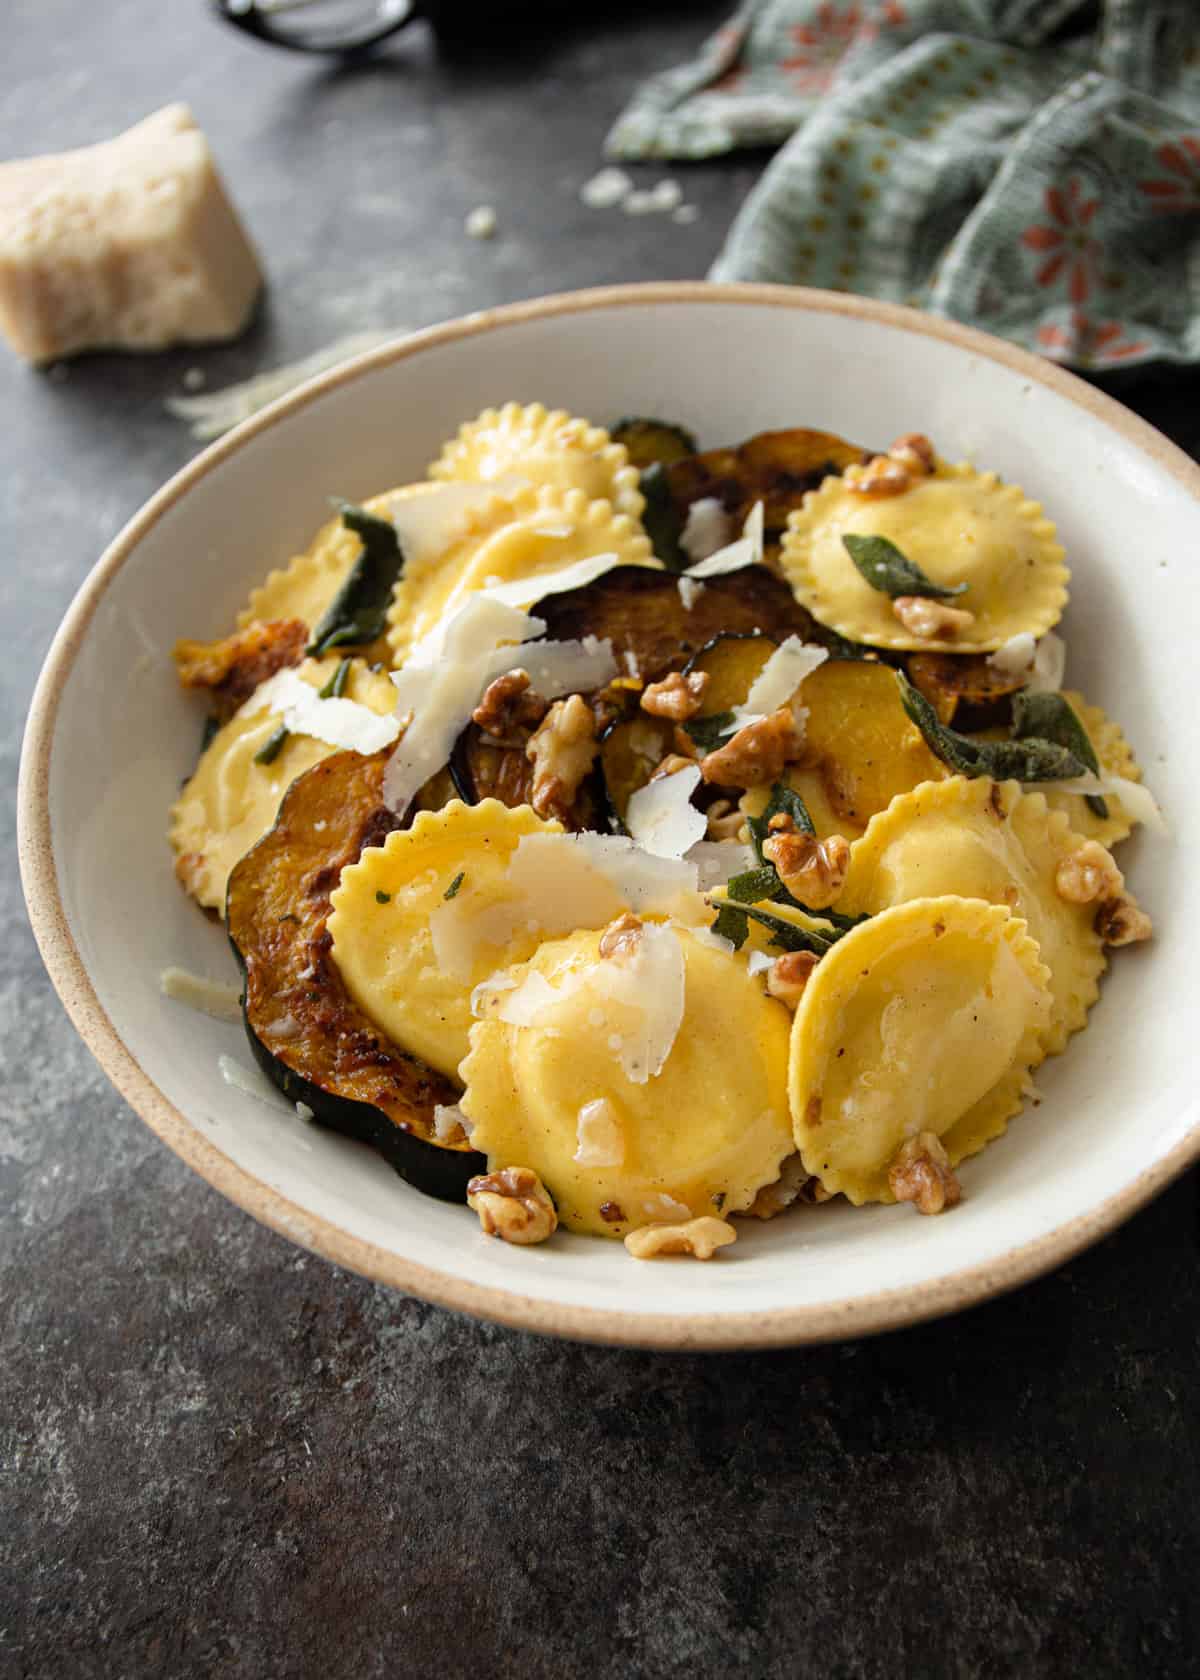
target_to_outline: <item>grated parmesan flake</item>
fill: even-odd
[[[1089,774],[1076,778],[1023,784],[1023,792],[1038,791],[1044,793],[1071,793],[1092,796],[1112,795],[1118,798],[1133,821],[1141,824],[1161,836],[1168,836],[1170,830],[1161,808],[1148,788],[1141,782],[1103,772],[1098,776]]]
[[[770,714],[791,702],[805,678],[828,658],[827,649],[804,643],[797,635],[789,635],[769,658],[753,684],[743,705],[734,708],[734,715],[740,725]],[[795,715],[799,724],[807,714],[803,708],[796,708]]]
[[[393,495],[388,499],[388,517],[396,529],[406,566],[433,564],[464,535],[472,515],[488,507],[495,498],[514,495],[527,486],[528,481],[516,472],[497,476],[483,483],[449,482],[413,496]]]
[[[582,186],[579,197],[586,206],[593,209],[606,209],[618,206],[634,189],[634,182],[627,172],[614,166],[601,169]]]
[[[503,994],[493,1010],[498,1019],[522,1029],[553,1024],[553,1010],[585,989],[605,1004],[605,1019],[612,1028],[607,1045],[630,1083],[643,1085],[660,1074],[671,1052],[683,1018],[685,986],[684,956],[677,932],[668,925],[646,923],[632,951],[603,959],[566,973],[555,987],[538,970],[531,970],[513,990]]]
[[[699,766],[692,766],[674,774],[650,781],[633,793],[628,802],[625,819],[632,839],[645,851],[657,857],[682,859],[692,846],[704,838],[707,828],[707,817],[690,802],[702,779]]]
[[[162,994],[216,1020],[236,1025],[241,1019],[241,989],[235,985],[210,980],[179,967],[169,966],[160,974],[160,989]]]
[[[681,575],[677,580],[677,587],[680,599],[685,611],[690,613],[705,589],[705,584],[701,581],[686,575]]]
[[[702,561],[717,553],[729,544],[732,538],[732,520],[718,497],[703,497],[689,504],[686,520],[680,538],[680,545],[693,563]]]
[[[251,716],[264,709],[280,716],[288,731],[315,739],[335,748],[371,754],[394,742],[400,732],[396,717],[379,715],[366,706],[346,698],[321,698],[318,691],[290,668],[278,672],[261,684],[239,711],[239,716]]]
[[[751,510],[744,524],[741,537],[689,567],[684,575],[701,579],[735,571],[752,564],[760,564],[763,558],[764,536],[764,519],[763,504],[758,501]]]
[[[602,1097],[584,1104],[578,1112],[576,1126],[577,1147],[572,1158],[575,1162],[585,1167],[602,1168],[621,1167],[625,1160],[625,1139],[619,1112],[609,1099]]]

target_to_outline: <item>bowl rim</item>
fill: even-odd
[[[906,307],[848,294],[779,285],[652,281],[555,294],[472,313],[376,348],[305,383],[216,441],[172,477],[126,524],[84,579],[53,638],[35,689],[26,725],[18,784],[18,855],[29,917],[46,969],[70,1020],[117,1091],[168,1147],[221,1194],[278,1234],[365,1277],[449,1308],[519,1329],[594,1343],[669,1350],[746,1350],[832,1341],[915,1324],[996,1297],[1058,1266],[1123,1223],[1200,1157],[1200,1122],[1154,1163],[1087,1212],[997,1256],[905,1289],[887,1289],[818,1305],[724,1313],[634,1312],[553,1301],[461,1279],[373,1244],[308,1210],[237,1164],[197,1129],[145,1073],[100,1002],[67,920],[58,881],[48,803],[51,758],[60,696],[89,626],[109,586],[147,533],[196,483],[260,434],[339,387],[380,368],[444,345],[522,323],[632,306],[713,304],[763,306],[855,317],[943,341],[1015,371],[1089,412],[1149,456],[1200,503],[1200,466],[1150,425],[1067,370],[991,335]]]

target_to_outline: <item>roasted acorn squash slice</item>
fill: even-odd
[[[650,682],[679,667],[721,633],[762,631],[780,641],[792,633],[806,639],[814,621],[796,601],[788,585],[763,566],[748,566],[737,571],[708,578],[688,607],[676,576],[639,567],[617,567],[584,587],[545,598],[530,610],[547,624],[550,639],[576,639],[591,635],[611,640],[618,666],[634,665],[634,674]]]
[[[324,760],[294,782],[282,802],[274,828],[233,868],[228,891],[226,926],[245,979],[244,1019],[251,1050],[268,1077],[290,1100],[305,1103],[320,1123],[376,1148],[401,1176],[424,1192],[449,1201],[463,1201],[468,1178],[484,1169],[484,1159],[465,1142],[440,1142],[435,1135],[435,1109],[457,1104],[457,1086],[387,1040],[349,997],[331,956],[330,898],[343,868],[400,825],[381,799],[387,751],[368,757],[345,751]]]

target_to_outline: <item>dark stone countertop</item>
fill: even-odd
[[[378,1288],[298,1251],[223,1201],[165,1150],[111,1091],[50,994],[10,867],[1,880],[4,1063],[0,1117],[0,1672],[17,1676],[321,1676],[719,1676],[1178,1676],[1197,1673],[1199,1273],[1195,1174],[1090,1253],[1018,1294],[945,1322],[859,1344],[753,1356],[666,1356],[566,1346],[475,1323]],[[256,47],[210,20],[203,4],[10,0],[6,11],[0,156],[60,149],[109,135],[174,97],[191,101],[270,267],[271,298],[248,338],[230,348],[141,359],[96,357],[36,375],[1,353],[3,799],[12,806],[21,724],[40,658],[75,587],[120,524],[196,447],[162,405],[196,366],[215,388],[360,328],[420,325],[498,301],[612,279],[691,277],[704,272],[759,160],[676,170],[702,214],[693,226],[598,215],[578,203],[607,126],[638,76],[679,59],[727,5],[583,7],[532,42],[438,55],[420,30],[370,66],[338,69]],[[1137,381],[1122,394],[1196,452],[1200,422],[1179,377]],[[500,235],[484,245],[463,236],[463,215],[483,201],[497,206]]]

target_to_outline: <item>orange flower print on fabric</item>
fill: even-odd
[[[788,73],[797,91],[814,96],[828,91],[840,62],[853,43],[874,41],[883,28],[896,27],[907,22],[907,16],[899,0],[886,0],[882,6],[820,4],[813,22],[793,26],[790,32],[796,51],[781,63],[781,68]]]
[[[1073,310],[1066,324],[1044,324],[1037,331],[1037,347],[1051,359],[1064,361],[1069,360],[1091,365],[1111,364],[1145,353],[1151,348],[1146,340],[1126,338],[1126,326],[1116,321],[1094,321],[1078,310]]]
[[[1138,183],[1139,191],[1150,200],[1153,212],[1175,214],[1200,210],[1200,135],[1185,135],[1176,143],[1166,143],[1156,151],[1157,160],[1167,173],[1162,177],[1145,180]]]
[[[1054,185],[1046,189],[1044,201],[1049,223],[1030,226],[1021,234],[1021,244],[1044,259],[1034,272],[1037,285],[1052,286],[1065,279],[1068,299],[1075,307],[1086,303],[1097,280],[1104,246],[1090,231],[1100,200],[1096,197],[1086,197],[1079,179],[1072,176],[1064,190]]]

